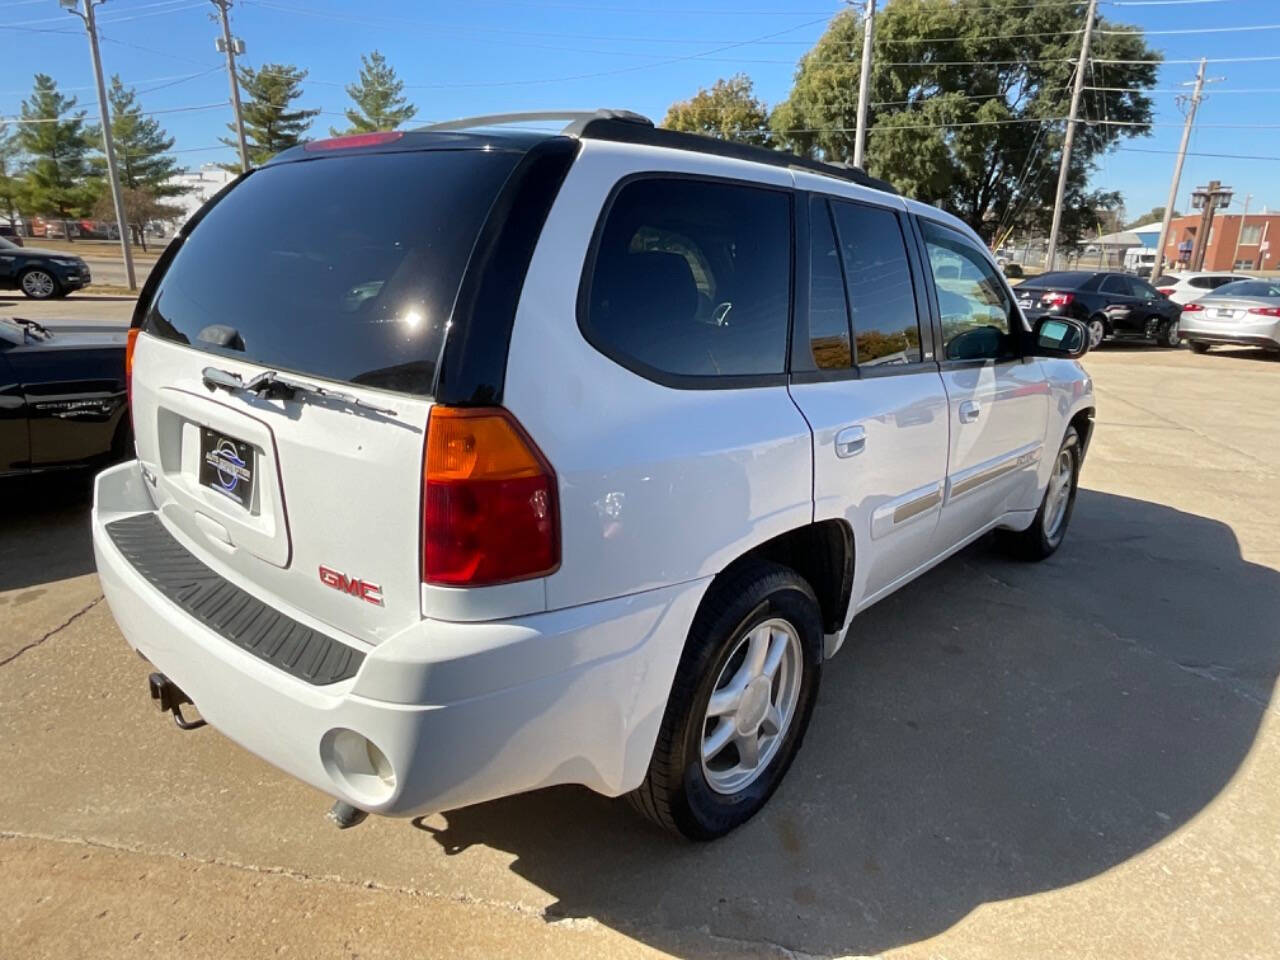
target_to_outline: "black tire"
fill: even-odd
[[[713,585],[696,614],[680,660],[646,777],[627,798],[636,810],[659,825],[692,840],[706,841],[723,836],[750,819],[762,808],[785,775],[802,742],[819,688],[823,655],[823,629],[819,604],[810,585],[790,568],[763,561],[746,566]],[[797,701],[776,750],[751,781],[735,793],[719,793],[707,779],[702,758],[702,739],[706,731],[708,703],[722,672],[746,635],[755,627],[777,617],[796,628],[802,660]]]
[[[1178,348],[1182,343],[1178,330],[1178,321],[1176,318],[1161,325],[1158,337],[1158,341],[1159,345],[1169,348]]]
[[[1050,532],[1046,532],[1046,512],[1050,505],[1050,494],[1053,488],[1053,472],[1044,496],[1031,525],[1024,531],[997,530],[998,541],[1014,557],[1027,561],[1038,562],[1052,555],[1062,543],[1071,518],[1076,497],[1081,460],[1081,444],[1079,434],[1074,426],[1069,426],[1059,450],[1055,455],[1055,467],[1060,457],[1067,455],[1071,460],[1069,485],[1065,507],[1060,519]]]
[[[33,267],[23,271],[19,278],[19,287],[27,298],[38,300],[54,299],[65,295],[65,290],[54,274],[47,270],[37,267]]]
[[[1190,341],[1190,347],[1193,352],[1199,354],[1205,354],[1209,352],[1211,344],[1201,341]]]

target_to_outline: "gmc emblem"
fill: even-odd
[[[330,587],[378,606],[384,605],[380,586],[360,579],[350,578],[345,574],[334,570],[321,564],[318,569],[321,582]]]

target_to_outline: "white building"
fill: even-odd
[[[198,170],[187,170],[173,176],[166,182],[182,187],[185,192],[172,197],[165,198],[165,202],[182,208],[184,213],[171,224],[174,231],[189,218],[210,198],[228,183],[235,178],[236,174],[224,170],[214,164],[205,164]]]

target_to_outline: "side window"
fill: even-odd
[[[1200,289],[1212,289],[1215,285],[1214,281],[1216,278],[1204,276],[1192,277],[1188,282],[1190,286]]]
[[[814,197],[810,199],[810,261],[809,328],[810,346],[815,366],[819,369],[849,369],[853,363],[849,318],[843,275],[827,202],[824,198]]]
[[[1102,283],[1100,288],[1101,292],[1119,295],[1128,296],[1132,295],[1131,287],[1123,276],[1113,274],[1106,276]]]
[[[860,204],[832,201],[854,336],[854,361],[860,367],[913,363],[921,360],[921,344],[914,292],[905,242],[897,215],[892,211]]]
[[[581,323],[589,342],[624,364],[635,363],[641,371],[700,377],[780,374],[784,371],[790,307],[791,245],[791,196],[786,192],[693,179],[655,178],[630,182],[617,193],[600,233]]]
[[[941,318],[944,358],[949,360],[1008,359],[1019,355],[1016,333],[1021,329],[999,276],[984,254],[959,233],[922,218],[920,222],[934,278]]]
[[[1212,278],[1212,288],[1215,289],[1228,283],[1233,282],[1239,278],[1228,275],[1226,276],[1218,276]]]
[[[1133,295],[1140,299],[1148,301],[1158,299],[1161,295],[1148,282],[1135,278],[1130,278],[1130,282],[1133,290]]]

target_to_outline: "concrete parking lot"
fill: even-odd
[[[409,822],[373,820],[342,833],[323,819],[329,802],[207,730],[183,734],[153,711],[145,692],[146,667],[123,642],[98,591],[87,530],[87,480],[13,484],[0,491],[0,958],[161,956],[212,957],[767,956],[1266,958],[1280,955],[1280,718],[1274,698],[1280,655],[1280,363],[1249,351],[1191,352],[1109,347],[1087,357],[1100,411],[1071,530],[1062,551],[1042,565],[1018,565],[981,542],[858,618],[843,652],[829,664],[808,741],[766,812],[722,842],[696,846],[672,839],[633,816],[623,803],[562,787]]]

